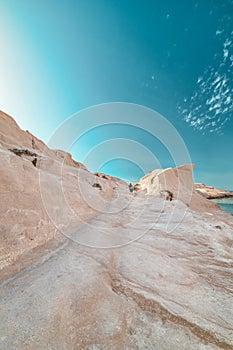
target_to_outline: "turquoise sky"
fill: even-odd
[[[233,189],[233,117],[233,0],[227,0],[152,0],[92,0],[72,1],[0,0],[0,109],[12,115],[23,129],[27,129],[40,138],[47,142],[58,126],[81,109],[97,104],[117,101],[140,104],[156,110],[171,122],[183,139],[195,166],[195,181],[225,188]],[[122,125],[111,125],[90,131],[70,149],[75,159],[84,160],[87,153],[99,143],[110,139],[121,138],[131,139],[143,145],[153,153],[162,167],[173,166],[174,162],[165,146],[144,131]],[[126,160],[117,159],[106,163],[100,170],[128,179],[135,180],[150,168],[146,163],[143,171],[137,164],[143,164],[143,158],[136,164]],[[87,164],[90,169],[95,171],[94,164]]]

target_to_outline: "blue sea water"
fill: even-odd
[[[231,214],[233,214],[233,198],[225,198],[221,199],[217,199],[213,201],[222,209],[222,210]]]

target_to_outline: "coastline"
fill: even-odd
[[[207,199],[213,200],[214,199],[220,199],[229,198],[233,198],[233,192],[232,192],[225,190],[221,190],[216,188],[212,186],[208,186],[204,184],[196,183],[195,186],[195,192],[198,193]]]

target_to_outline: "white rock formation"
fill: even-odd
[[[174,199],[178,199],[186,204],[190,203],[192,197],[194,186],[192,176],[192,172],[194,165],[190,164],[176,167],[177,168],[157,169],[150,172],[140,179],[139,184],[136,186],[142,190],[146,190],[147,194],[152,195],[163,197],[167,197],[169,195],[169,191],[173,195]]]
[[[113,188],[119,180],[111,178],[111,182],[96,176],[88,171],[84,165],[73,160],[70,154],[59,150],[51,150],[41,141],[27,131],[21,130],[14,120],[4,113],[0,111],[0,191],[1,195],[0,208],[0,226],[1,230],[0,241],[0,269],[10,264],[23,254],[55,237],[60,233],[67,234],[72,228],[81,224],[96,214],[97,210],[101,210],[111,198]],[[103,190],[99,191],[91,186],[96,182],[100,183]],[[36,158],[37,160],[36,168],[31,162]]]
[[[212,186],[208,186],[203,184],[197,183],[195,185],[195,191],[200,194],[206,198],[211,199],[215,199],[228,198],[233,197],[233,192],[225,191],[227,190],[222,190],[215,188]]]
[[[142,179],[142,186],[151,194],[158,194],[161,189],[172,191],[175,197],[171,202],[157,196],[145,196],[144,191],[129,194],[128,185],[119,180],[107,177],[102,174],[93,175],[80,164],[75,162],[65,152],[49,150],[44,144],[29,133],[22,131],[10,117],[1,112],[0,117],[0,259],[2,267],[0,278],[0,350],[155,350],[233,350],[233,294],[232,275],[233,257],[232,249],[233,235],[233,223],[232,216],[218,210],[216,206],[198,194],[194,194],[188,207],[186,194],[191,188],[191,165],[164,171],[163,175],[153,172]],[[33,153],[37,153],[38,163],[36,167],[32,164]],[[29,151],[17,156],[18,149]],[[100,184],[102,189],[92,186],[96,183]],[[16,149],[16,154],[8,149]],[[168,230],[168,222],[173,231]]]

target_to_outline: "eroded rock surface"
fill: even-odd
[[[227,190],[222,190],[209,186],[202,184],[195,184],[195,191],[200,194],[206,198],[210,199],[227,198],[233,197],[233,192],[225,191]]]
[[[126,350],[131,349],[188,350],[233,349],[233,256],[232,252],[233,234],[233,217],[222,212],[213,204],[198,194],[193,195],[189,206],[175,197],[171,202],[159,196],[145,195],[144,191],[129,193],[127,184],[113,179],[91,174],[82,167],[62,163],[62,158],[53,151],[44,149],[44,145],[35,139],[36,148],[30,148],[31,139],[4,115],[5,121],[0,127],[5,130],[1,135],[1,191],[5,199],[1,203],[1,242],[4,246],[1,252],[2,261],[6,262],[6,254],[14,254],[3,266],[1,277],[0,300],[0,348],[4,350],[78,350]],[[28,159],[17,156],[7,149],[12,146],[33,149],[40,157],[39,168],[35,168]],[[16,135],[14,143],[7,138],[8,132],[2,125],[9,121]],[[33,239],[18,239],[27,231]],[[102,190],[92,187],[93,183],[101,183]],[[23,136],[20,143],[18,133]]]
[[[135,190],[145,190],[147,194],[151,195],[158,196],[169,199],[178,199],[182,201],[187,204],[191,201],[194,186],[192,176],[192,171],[195,165],[189,164],[174,168],[160,169],[153,170],[140,179],[139,183],[135,185]]]
[[[73,160],[70,154],[59,150],[51,150],[41,141],[28,132],[21,130],[14,120],[9,116],[0,111],[0,191],[1,195],[0,208],[0,268],[9,265],[21,255],[59,235],[60,229],[67,230],[80,224],[97,213],[111,198],[113,187],[117,184],[117,179],[109,181],[105,179],[97,178],[103,191],[99,192],[91,186],[96,182],[97,177],[86,169],[84,165]],[[36,167],[32,162],[36,157]]]

